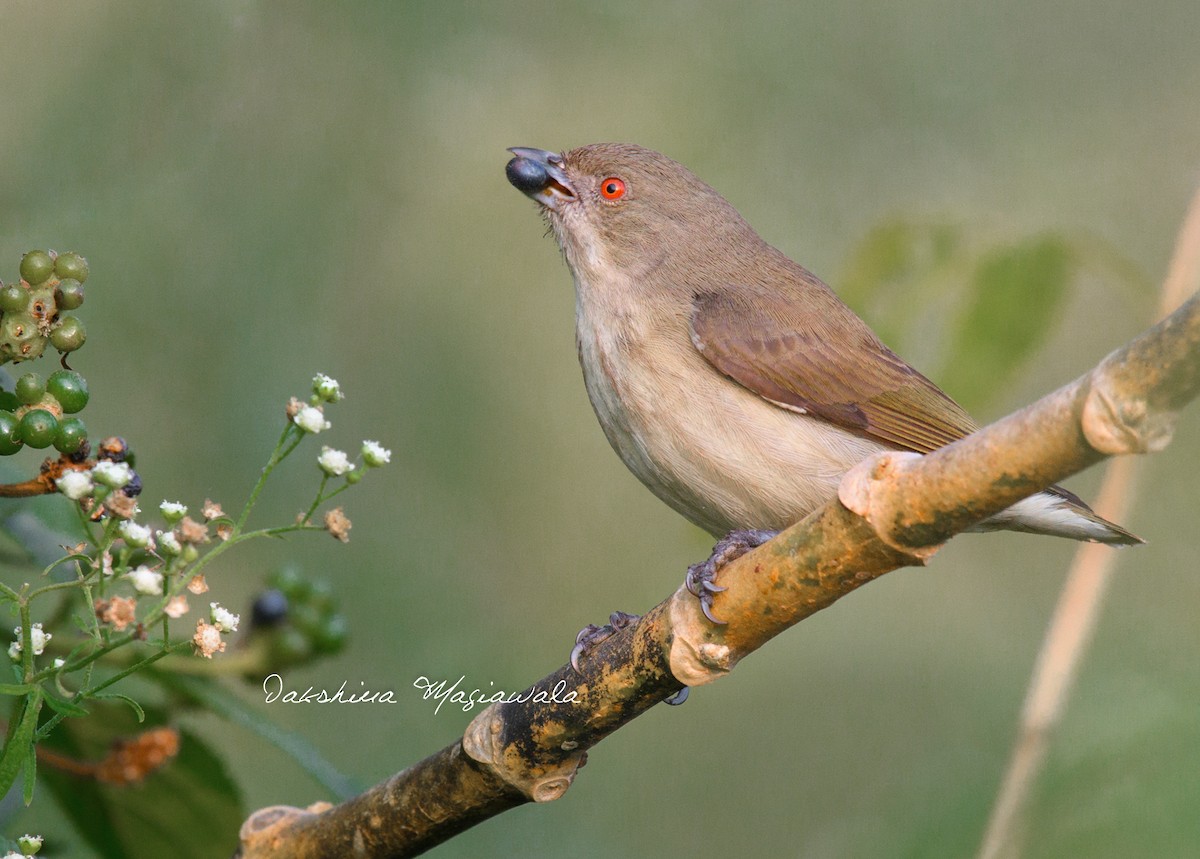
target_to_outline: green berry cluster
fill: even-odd
[[[14,392],[0,391],[0,455],[13,455],[25,445],[37,449],[53,446],[63,454],[86,453],[87,430],[82,420],[72,416],[86,406],[89,396],[86,381],[82,375],[72,370],[63,369],[55,372],[45,381],[38,373],[27,373],[17,378]]]
[[[268,589],[259,594],[252,609],[251,633],[266,633],[270,635],[270,652],[274,668],[305,662],[317,656],[336,654],[346,645],[347,625],[344,616],[338,613],[338,604],[327,581],[306,578],[294,567],[288,566],[272,573],[268,580]]]
[[[83,284],[88,275],[88,265],[84,258],[74,253],[55,254],[51,251],[35,250],[24,254],[20,266],[21,282],[0,286],[0,363],[25,361],[40,357],[48,343],[62,353],[73,352],[84,344],[86,334],[82,322],[75,316],[61,312],[77,309],[84,301]]]
[[[63,354],[77,350],[86,340],[83,325],[77,317],[60,312],[77,309],[83,303],[83,284],[88,276],[87,260],[75,253],[56,254],[51,251],[36,250],[25,253],[20,264],[20,283],[0,284],[0,363],[29,361],[42,355],[48,343]],[[12,455],[26,445],[37,450],[52,446],[62,453],[84,458],[88,455],[87,429],[81,419],[73,416],[88,404],[88,383],[80,373],[64,368],[45,378],[34,372],[19,376],[12,391],[0,390],[0,456]]]

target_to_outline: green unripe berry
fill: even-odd
[[[49,378],[44,389],[58,401],[62,408],[64,413],[71,414],[81,411],[87,404],[89,400],[89,394],[86,381],[82,375],[77,372],[65,369],[54,372]]]
[[[348,484],[354,485],[361,481],[364,473],[360,470],[354,470],[345,475],[345,478]]]
[[[61,279],[74,279],[81,283],[87,279],[89,271],[86,259],[74,253],[65,253],[58,256],[54,264],[54,272]]]
[[[57,286],[55,292],[55,298],[57,306],[60,310],[72,310],[81,306],[84,300],[84,292],[82,283],[74,279],[64,279]],[[3,296],[0,292],[0,304],[2,304]]]
[[[18,430],[21,439],[32,448],[39,449],[45,448],[51,445],[57,435],[59,427],[57,419],[50,412],[43,409],[36,409],[26,413],[20,420]]]
[[[286,626],[276,631],[272,636],[270,644],[270,650],[272,658],[277,664],[288,665],[302,662],[310,657],[312,650],[308,637],[303,633],[291,626]]]
[[[44,350],[46,340],[39,333],[36,322],[32,316],[27,313],[8,313],[3,316],[3,321],[0,325],[0,353],[14,361],[28,360],[40,356]]]
[[[20,376],[15,384],[15,394],[19,402],[27,405],[39,402],[47,391],[47,386],[38,373],[31,372]]]
[[[55,272],[55,260],[46,251],[36,250],[27,253],[23,256],[20,266],[20,273],[22,278],[31,285],[37,285],[43,283]]]
[[[29,301],[29,295],[26,289],[17,284],[10,284],[0,289],[0,310],[6,313],[26,311]]]
[[[0,456],[6,456],[14,454],[22,448],[23,442],[18,431],[19,422],[15,415],[8,411],[0,411]]]
[[[289,619],[292,625],[306,634],[312,639],[316,637],[325,622],[324,614],[318,608],[307,603],[297,603],[292,601],[289,615]]]
[[[4,411],[13,412],[21,405],[13,392],[0,390],[0,411]]]
[[[57,312],[54,290],[48,286],[42,286],[30,290],[26,312],[36,320],[43,320],[49,317],[53,317]]]
[[[348,625],[344,616],[335,614],[325,619],[311,637],[312,646],[315,652],[321,654],[333,654],[343,650],[348,637]]]
[[[312,583],[301,574],[295,567],[285,566],[271,574],[268,579],[269,586],[281,591],[291,602],[307,601],[312,591]]]
[[[63,453],[70,454],[77,452],[87,439],[87,430],[83,421],[78,418],[66,418],[59,423],[58,431],[53,443],[55,448]]]
[[[334,595],[333,588],[329,581],[322,579],[312,580],[308,599],[308,603],[320,611],[324,615],[331,615],[336,605],[337,601]]]
[[[36,322],[30,314],[21,312],[4,314],[4,336],[17,340],[24,340],[36,335]]]
[[[60,325],[50,332],[50,342],[59,352],[73,352],[82,346],[86,338],[86,332],[82,322],[76,317],[68,315],[60,317]]]

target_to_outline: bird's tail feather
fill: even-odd
[[[1076,496],[1060,487],[1054,486],[1043,492],[1027,498],[980,524],[979,530],[1003,529],[1066,537],[1072,539],[1122,546],[1141,544],[1145,541],[1124,528],[1101,517]]]

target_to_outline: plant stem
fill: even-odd
[[[249,496],[240,516],[234,526],[234,534],[240,533],[259,497],[273,469],[291,453],[303,438],[303,431],[297,430],[299,434],[290,444],[286,446],[289,434],[293,431],[294,425],[289,421],[285,427],[267,463],[263,468],[259,478]]]

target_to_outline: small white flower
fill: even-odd
[[[34,655],[41,655],[44,651],[46,644],[53,636],[44,632],[42,623],[36,623],[31,626],[30,641]],[[14,628],[15,641],[10,645],[9,652],[10,657],[16,659],[15,654],[19,654],[23,650],[22,637],[22,627],[18,626]]]
[[[93,478],[98,482],[115,489],[125,486],[132,478],[132,470],[128,464],[123,462],[113,462],[106,460],[100,460],[92,469]]]
[[[353,466],[345,452],[324,446],[318,458],[318,463],[321,469],[330,476],[342,476],[351,471]]]
[[[10,851],[0,858],[1,859],[26,859],[25,855],[14,851]]]
[[[295,425],[305,432],[315,434],[331,427],[331,423],[326,420],[321,409],[315,406],[302,406],[293,418]]]
[[[13,662],[20,662],[20,655],[22,648],[19,640],[11,643],[8,649],[8,655]]]
[[[320,400],[328,402],[336,402],[341,400],[344,396],[337,381],[327,375],[318,373],[313,379],[313,391]]]
[[[363,459],[365,464],[370,467],[379,467],[390,462],[391,451],[382,447],[378,442],[368,440],[363,442],[362,453]]]
[[[94,486],[90,471],[69,470],[54,482],[61,493],[73,501],[78,501],[92,493]]]
[[[66,659],[59,657],[53,660],[53,667],[56,669],[61,669],[66,663]]]
[[[175,524],[187,514],[188,510],[187,506],[181,503],[164,500],[159,506],[159,510],[166,521],[170,524]]]
[[[44,651],[46,644],[52,637],[52,635],[43,631],[43,625],[40,623],[34,623],[31,627],[31,645],[35,655],[41,655]]]
[[[150,544],[152,539],[152,531],[150,527],[137,523],[132,520],[125,520],[120,522],[117,529],[119,534],[129,546],[136,548],[144,548]]]
[[[141,565],[126,575],[138,593],[149,595],[158,595],[162,593],[162,587],[163,575],[144,565]]]
[[[18,839],[18,846],[23,853],[27,855],[32,855],[37,853],[43,845],[43,837],[39,835],[38,836],[26,834]]]
[[[236,631],[241,617],[222,607],[215,601],[210,604],[210,615],[212,622],[220,631],[228,633]]]
[[[182,551],[182,546],[176,534],[172,531],[156,531],[156,540],[159,552],[164,555],[171,556],[178,556]]]

